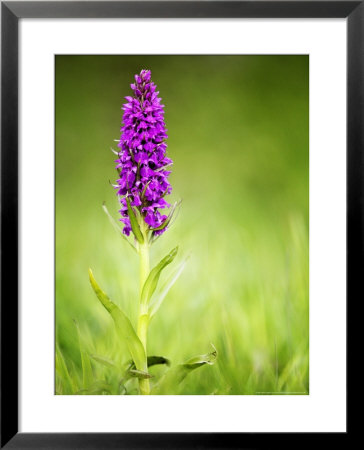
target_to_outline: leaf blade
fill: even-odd
[[[104,202],[102,206],[103,211],[104,211],[108,218],[110,222],[114,228],[121,236],[133,249],[133,250],[137,252],[136,248],[135,247],[128,239],[123,232],[122,229],[117,223],[113,217],[112,217],[107,208],[105,202]]]
[[[133,210],[131,206],[130,201],[128,197],[125,197],[127,205],[128,210],[128,214],[132,230],[137,240],[140,244],[144,244],[144,238],[139,226],[137,219]]]
[[[212,344],[210,345],[213,347],[213,351],[209,353],[193,357],[183,363],[182,366],[183,366],[189,370],[193,370],[205,364],[212,365],[216,362],[218,355],[217,351],[214,345]]]
[[[172,218],[177,207],[180,206],[181,202],[182,201],[177,202],[177,200],[173,205],[171,210],[167,217],[167,219],[159,226],[155,228],[151,228],[152,231],[156,231],[161,230],[167,227],[169,224]]]
[[[148,367],[150,367],[156,365],[165,365],[170,366],[171,364],[170,360],[162,356],[148,356],[147,359],[147,363]],[[135,369],[135,366],[131,360],[129,363],[128,370],[133,369]]]
[[[161,273],[163,269],[173,261],[178,251],[178,245],[152,269],[149,274],[147,279],[144,284],[142,291],[141,298],[141,305],[148,305],[149,301],[156,289],[159,279]]]
[[[161,291],[157,297],[156,301],[152,302],[151,306],[150,317],[150,321],[158,310],[163,302],[169,291],[178,279],[182,273],[184,269],[187,262],[188,256],[171,274],[166,281]]]
[[[152,375],[146,372],[134,369],[130,369],[129,372],[131,377],[135,377],[139,379],[149,379],[153,377]]]
[[[93,276],[91,269],[89,269],[89,276],[91,285],[97,297],[101,303],[109,313],[113,319],[117,330],[119,334],[126,342],[130,353],[137,369],[143,371],[147,371],[146,362],[145,364],[146,358],[144,348],[133,327],[130,321],[123,311],[115,304],[108,297],[101,289]]]
[[[212,343],[213,351],[207,354],[201,355],[196,356],[191,358],[184,363],[180,364],[173,368],[168,371],[160,381],[160,382],[156,384],[152,390],[152,394],[159,394],[164,393],[171,394],[176,388],[192,371],[201,367],[206,364],[212,365],[216,362],[218,355],[217,350]]]

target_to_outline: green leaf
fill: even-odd
[[[109,212],[106,206],[105,201],[102,206],[103,210],[109,219],[109,220],[112,225],[121,236],[133,249],[133,250],[137,252],[137,251],[134,245],[128,240],[126,236],[123,232],[122,229],[114,219]]]
[[[93,276],[91,269],[89,269],[89,274],[91,285],[97,297],[105,308],[110,314],[114,321],[117,330],[120,337],[125,340],[132,358],[138,370],[147,371],[147,368],[145,363],[146,359],[143,345],[137,335],[130,321],[121,309],[118,308],[100,288]]]
[[[137,370],[135,365],[133,361],[129,361],[123,377],[120,381],[120,385],[124,385],[130,378],[148,379],[154,377],[146,371]],[[147,363],[148,367],[159,364],[165,364],[168,366],[170,365],[170,361],[166,358],[159,356],[149,356],[147,359]],[[125,385],[124,389],[126,390]]]
[[[113,368],[117,368],[117,366],[114,361],[106,357],[98,355],[92,354],[91,353],[91,358],[103,365],[107,367]]]
[[[162,270],[173,261],[178,251],[178,247],[175,247],[172,251],[157,264],[150,272],[148,277],[144,284],[142,291],[141,298],[141,305],[147,305],[149,301],[156,289],[159,279]]]
[[[166,364],[164,365],[170,366],[171,362],[167,358],[160,356],[148,356],[147,361],[148,367],[156,365],[161,365]]]
[[[160,356],[148,356],[147,359],[147,363],[148,367],[150,367],[156,365],[161,365],[166,364],[164,365],[170,366],[170,360],[167,359],[167,358]],[[129,361],[129,363],[128,370],[133,369],[135,369],[135,363],[134,365],[133,361]]]
[[[84,348],[82,343],[81,336],[79,328],[77,321],[74,321],[77,330],[79,343],[80,352],[81,356],[82,372],[83,388],[86,389],[94,382],[94,377],[93,373],[90,359],[88,354]]]
[[[128,197],[125,197],[126,199],[128,211],[128,215],[130,220],[132,230],[137,240],[140,244],[144,244],[144,238],[139,226],[138,222],[132,207],[131,206],[130,201]]]
[[[134,369],[130,369],[129,372],[129,374],[133,377],[135,377],[139,379],[147,379],[152,378],[152,375],[146,372]]]
[[[123,375],[123,377],[120,381],[120,385],[124,386],[125,391],[126,390],[125,385],[126,382],[132,378],[145,379],[149,379],[153,377],[153,376],[146,371],[138,370],[135,367],[135,365],[133,361],[131,361],[128,366]]]
[[[167,279],[163,287],[160,292],[156,297],[156,300],[151,302],[150,319],[155,315],[168,293],[171,288],[180,276],[182,273],[186,264],[188,256],[171,274]]]
[[[152,390],[152,394],[158,394],[162,393],[171,394],[175,393],[177,387],[192,371],[197,369],[201,367],[206,364],[212,365],[216,362],[218,355],[217,350],[212,343],[213,351],[209,353],[203,355],[199,355],[191,358],[184,363],[180,364],[166,372],[166,373],[159,383],[156,384]]]
[[[218,354],[216,349],[212,343],[213,351],[209,353],[201,355],[196,356],[191,358],[177,368],[177,373],[178,383],[182,382],[186,376],[194,370],[201,367],[206,364],[212,365],[216,362]]]
[[[205,364],[213,365],[216,361],[218,354],[216,349],[214,345],[212,344],[210,345],[213,347],[213,351],[209,353],[202,355],[196,356],[191,358],[181,365],[185,368],[190,371],[195,369]]]
[[[166,220],[159,226],[155,228],[151,228],[152,232],[153,231],[161,230],[168,226],[174,214],[175,210],[178,205],[179,207],[181,203],[181,199],[179,202],[175,202],[169,214],[168,215]]]
[[[172,225],[177,218],[179,213],[182,200],[179,200],[177,203],[176,201],[173,207],[173,213],[168,215],[168,217],[164,223],[158,229],[162,229],[166,227],[168,225]],[[162,235],[163,234],[157,234],[153,232],[152,233],[152,235],[150,239],[150,244],[152,244],[156,242]],[[178,208],[176,211],[174,210]],[[151,231],[157,230],[155,229]]]

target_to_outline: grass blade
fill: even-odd
[[[86,389],[79,390],[79,391],[74,394],[78,395],[95,395],[107,393],[108,394],[112,394],[112,386],[108,383],[102,380],[98,380],[100,381],[96,381],[90,386]]]
[[[94,376],[93,373],[90,359],[88,354],[85,350],[82,343],[80,330],[78,324],[75,320],[74,322],[77,330],[79,343],[80,352],[81,356],[82,372],[83,388],[86,389],[93,384],[94,380]]]
[[[73,382],[68,369],[62,353],[60,350],[58,345],[56,345],[56,371],[58,376],[62,379],[64,388],[63,394],[72,394],[75,392],[76,388],[75,384]]]
[[[92,354],[91,353],[91,358],[103,365],[110,368],[117,368],[117,367],[116,363],[112,360],[106,357],[98,355]]]

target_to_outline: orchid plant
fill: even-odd
[[[127,102],[123,105],[123,123],[117,152],[116,169],[119,175],[115,186],[121,207],[120,212],[123,229],[115,222],[104,204],[103,208],[115,227],[119,230],[121,235],[139,255],[140,259],[138,318],[135,329],[124,312],[101,290],[90,268],[89,275],[91,284],[96,296],[113,318],[120,339],[126,343],[131,359],[123,370],[121,381],[126,391],[125,383],[132,378],[138,378],[140,394],[159,393],[164,385],[173,386],[179,383],[193,370],[207,364],[211,365],[216,361],[217,352],[214,346],[210,353],[193,357],[184,363],[173,366],[166,371],[161,379],[155,382],[149,371],[149,367],[156,364],[164,364],[170,367],[170,360],[161,356],[149,356],[147,350],[147,338],[149,324],[161,305],[168,292],[181,274],[186,264],[185,259],[167,278],[164,288],[157,290],[159,279],[162,271],[174,261],[179,247],[174,248],[157,264],[150,271],[150,248],[162,234],[168,230],[175,218],[181,202],[175,202],[172,206],[164,198],[171,193],[172,188],[169,182],[170,168],[174,162],[167,156],[167,132],[164,120],[164,109],[156,86],[151,79],[151,70],[142,70],[131,85],[133,95],[125,97]],[[160,212],[168,209],[169,214]]]

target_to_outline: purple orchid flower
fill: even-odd
[[[131,86],[135,96],[124,97],[128,101],[121,107],[124,111],[120,137],[118,158],[115,162],[120,177],[116,186],[121,205],[121,220],[124,224],[123,233],[129,236],[131,229],[126,198],[130,199],[130,204],[138,209],[139,213],[155,236],[161,234],[168,228],[168,216],[161,213],[159,209],[169,208],[171,205],[163,198],[172,191],[168,178],[171,172],[167,169],[173,162],[166,154],[167,146],[166,141],[167,137],[164,119],[164,107],[161,103],[161,99],[155,85],[151,80],[151,70],[142,70],[139,75],[135,75],[135,81]]]

